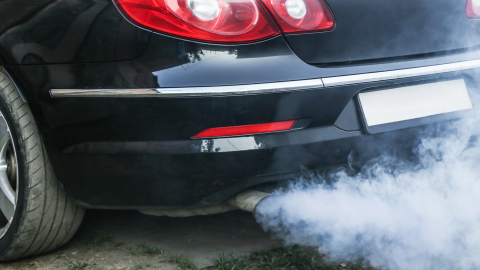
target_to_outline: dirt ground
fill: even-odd
[[[51,253],[14,262],[0,264],[0,270],[23,269],[129,269],[180,269],[179,264],[184,266],[191,263],[199,269],[213,264],[214,260],[222,254],[237,256],[248,254],[254,251],[265,250],[281,246],[281,242],[270,238],[255,221],[251,213],[236,211],[210,216],[201,216],[185,218],[176,218],[147,216],[135,211],[115,211],[89,210],[77,235],[66,245],[60,249]]]

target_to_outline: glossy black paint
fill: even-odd
[[[374,0],[326,0],[338,21],[334,31],[323,33],[297,34],[287,35],[286,38],[295,53],[305,62],[313,64],[347,64],[358,61],[367,60],[386,61],[391,62],[399,60],[388,58],[402,57],[400,58],[410,57],[423,58],[426,54],[465,49],[480,45],[480,20],[472,20],[467,18],[465,14],[466,0],[408,0],[396,1]]]
[[[131,61],[99,63],[82,63],[74,65],[66,64],[44,65],[22,65],[17,67],[13,65],[5,65],[25,78],[16,78],[22,81],[35,81],[35,91],[39,91],[39,86],[55,89],[84,88],[86,89],[173,87],[230,85],[273,82],[318,78],[401,69],[443,64],[480,58],[480,53],[476,51],[465,53],[387,63],[321,68],[306,64],[293,53],[282,37],[277,37],[267,41],[248,45],[229,46],[209,45],[179,40],[156,34],[152,34],[149,44],[144,54],[138,59]]]
[[[37,116],[42,128],[42,133],[57,175],[70,195],[84,206],[106,208],[183,207],[202,204],[208,196],[208,202],[216,202],[246,186],[276,179],[275,175],[279,176],[299,171],[301,167],[309,169],[321,168],[345,164],[350,153],[355,150],[359,152],[370,141],[402,141],[406,144],[414,141],[403,132],[382,134],[377,136],[363,135],[361,130],[343,131],[339,128],[360,126],[354,109],[349,109],[356,94],[364,89],[408,82],[412,79],[274,94],[227,97],[187,98],[80,98],[54,99],[48,95],[49,88],[36,83],[47,79],[36,78],[27,89],[41,89],[37,92],[29,92],[29,98],[38,110]],[[254,136],[252,140],[260,147],[237,151],[225,149],[211,141],[192,140],[191,136],[207,128],[260,123],[302,118],[313,118],[307,129],[297,131]],[[46,67],[40,66],[16,67],[17,70],[38,70]],[[430,76],[414,80],[430,79],[437,76]],[[369,154],[376,152],[370,149]]]
[[[7,65],[31,64],[72,63],[83,63],[132,60],[140,57],[146,47],[151,33],[134,26],[125,20],[110,0],[2,0],[0,4],[0,64]]]
[[[57,177],[69,194],[79,203],[88,207],[109,208],[182,207],[216,203],[253,184],[294,177],[301,168],[314,169],[345,164],[352,151],[359,153],[359,160],[367,160],[369,156],[384,151],[386,145],[411,145],[415,130],[365,136],[354,102],[355,95],[364,89],[439,77],[434,76],[284,93],[227,97],[181,98],[51,98],[49,89],[117,89],[230,85],[310,79],[442,64],[480,58],[477,52],[472,52],[364,65],[350,65],[320,68],[306,63],[293,52],[283,36],[254,44],[225,46],[195,43],[148,32],[130,25],[107,0],[62,0],[52,1],[40,0],[31,6],[22,1],[6,0],[0,3],[0,10],[7,19],[0,22],[0,59],[23,94],[34,114]],[[207,128],[261,123],[304,118],[312,118],[307,128],[302,130],[237,138],[231,141],[211,140],[191,140],[192,136]],[[11,16],[5,10],[12,12],[20,8],[19,2],[29,7],[16,16]],[[450,75],[463,75],[471,81],[476,80],[470,71]],[[74,28],[79,38],[69,38]],[[62,23],[54,23],[52,18],[61,19]]]

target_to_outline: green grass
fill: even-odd
[[[166,252],[159,247],[149,246],[144,243],[142,244],[137,246],[143,254],[153,255],[162,254]]]
[[[130,250],[130,254],[135,256],[142,255],[155,255],[164,254],[165,252],[164,250],[158,247],[146,245],[145,243],[141,244],[137,244],[135,248],[131,248]]]
[[[143,269],[143,265],[141,264],[135,264],[133,268],[133,270],[136,270]]]
[[[205,268],[209,270],[251,270],[255,269],[268,270],[275,270],[279,269],[290,270],[360,270],[374,269],[359,262],[355,263],[350,263],[334,262],[326,260],[324,256],[319,254],[314,250],[310,248],[306,248],[294,246],[256,252],[249,255],[236,258],[229,256],[224,253],[220,254],[219,258],[215,260],[214,266]]]
[[[82,269],[86,268],[88,265],[87,263],[81,262],[73,261],[69,264],[68,269],[69,269],[73,270]]]
[[[192,264],[184,254],[180,253],[179,255],[175,256],[170,259],[170,262],[176,264],[180,269],[185,270],[197,270],[196,266]]]

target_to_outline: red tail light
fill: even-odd
[[[275,25],[261,6],[254,0],[114,0],[117,6],[127,19],[137,25],[154,31],[189,39],[213,42],[218,43],[242,43],[255,41],[264,39],[280,34]]]
[[[283,131],[291,129],[295,122],[295,120],[290,120],[286,121],[268,123],[249,125],[212,128],[204,130],[191,138],[224,137],[229,136],[233,136],[253,134]]]
[[[335,25],[334,18],[327,5],[321,0],[262,0],[271,12],[281,28],[282,32],[287,33],[319,31],[325,31],[333,29]]]
[[[480,0],[468,0],[467,2],[466,11],[467,17],[471,19],[479,19],[480,17]]]
[[[113,0],[117,7],[128,20],[139,26],[153,31],[188,39],[217,43],[244,43],[257,41],[269,38],[281,34],[275,23],[257,0]],[[285,33],[312,31],[325,31],[333,28],[335,23],[332,15],[323,0],[262,0]]]

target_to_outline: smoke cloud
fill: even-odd
[[[480,145],[477,139],[480,134],[480,121],[473,118],[466,118],[452,123],[431,126],[422,130],[417,137],[418,141],[413,149],[414,159],[404,159],[393,153],[385,154],[372,160],[354,175],[342,171],[331,174],[328,179],[313,173],[307,173],[298,181],[293,182],[285,189],[276,191],[274,195],[262,201],[256,208],[256,220],[276,237],[284,239],[287,244],[314,245],[334,259],[347,261],[368,260],[373,267],[395,269],[480,269]]]

